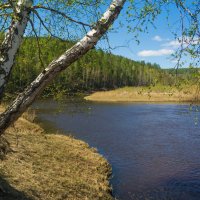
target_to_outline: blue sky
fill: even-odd
[[[138,45],[134,38],[133,34],[129,33],[128,34],[127,25],[134,27],[134,24],[127,24],[127,17],[126,12],[129,4],[125,4],[124,8],[121,14],[114,24],[114,32],[110,32],[108,35],[110,46],[114,48],[114,49],[110,51],[114,54],[123,56],[129,58],[133,60],[140,61],[144,60],[146,62],[157,63],[163,68],[172,68],[176,66],[178,60],[174,60],[171,54],[175,52],[180,45],[180,42],[177,41],[172,33],[173,30],[180,35],[180,19],[179,12],[176,7],[174,1],[168,1],[173,3],[168,6],[170,12],[169,17],[167,22],[166,18],[167,14],[165,10],[158,16],[154,23],[156,28],[149,26],[148,33],[140,33],[139,38],[140,44]],[[75,37],[70,37],[70,39],[76,39],[83,36],[86,32],[82,30],[82,25],[79,30],[78,27],[69,25],[70,24],[61,23],[56,25],[53,29],[56,36],[61,31],[61,36],[66,36],[67,39],[69,39],[67,34],[64,33],[69,33]],[[88,23],[89,19],[87,14],[91,12],[92,18],[93,19],[95,11],[90,11],[94,8],[89,6],[88,10],[81,9],[76,7],[71,10],[67,10],[67,16],[69,13],[71,17],[84,22]],[[96,46],[107,50],[108,48],[107,40],[101,40]],[[108,5],[104,5],[99,7],[100,13],[104,12]],[[190,60],[187,56],[185,59],[187,61],[184,67],[189,67]],[[42,10],[40,13],[43,18],[47,13]],[[191,4],[194,0],[186,0],[187,5]],[[46,34],[49,35],[47,31],[43,30],[42,34]],[[143,0],[134,2],[140,2],[139,7],[144,1]],[[119,22],[125,25],[119,28]],[[107,1],[104,1],[108,4],[111,0]],[[95,18],[99,18],[95,14]],[[158,0],[153,2],[159,2]],[[168,25],[169,22],[170,28]],[[151,2],[151,0],[148,1]],[[76,31],[73,30],[76,29]]]
[[[180,45],[178,41],[174,39],[174,36],[171,31],[179,28],[178,23],[179,16],[176,7],[170,6],[170,12],[169,21],[166,20],[166,12],[164,12],[159,16],[155,22],[156,29],[149,25],[149,33],[141,33],[139,37],[140,42],[139,46],[134,40],[132,34],[128,33],[126,27],[127,23],[125,19],[125,12],[127,7],[126,5],[121,15],[118,19],[114,26],[116,33],[109,33],[109,42],[111,46],[116,48],[112,50],[112,53],[124,56],[134,60],[139,61],[143,60],[146,62],[157,63],[163,68],[172,68],[176,66],[177,61],[173,59],[171,55]],[[124,27],[119,29],[118,26],[119,21],[124,24]],[[170,29],[168,25],[168,21],[171,25]],[[190,63],[188,57],[186,60]],[[117,47],[119,46],[127,46],[125,47]],[[185,67],[189,65],[186,63]],[[101,42],[100,46],[103,44]]]

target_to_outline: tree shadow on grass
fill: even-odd
[[[11,186],[9,184],[6,180],[1,177],[0,178],[0,200],[32,200],[31,198],[26,195],[24,195],[26,194],[17,190]]]

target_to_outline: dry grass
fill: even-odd
[[[10,142],[13,152],[8,154],[5,160],[1,161],[0,166],[0,200],[17,199],[52,200],[76,200],[84,200],[89,199],[93,200],[98,199],[112,199],[108,178],[109,174],[110,176],[111,169],[107,161],[97,153],[95,149],[91,149],[86,143],[67,136],[60,135],[46,134],[42,128],[22,118],[20,118],[14,127],[9,128],[6,134],[6,139]]]
[[[114,90],[102,92],[96,92],[92,94],[89,96],[85,97],[86,100],[96,101],[115,102],[167,102],[184,102],[199,101],[199,99],[198,88],[194,86],[182,86],[182,87],[178,89],[174,87],[173,88],[169,86],[158,86],[156,87],[126,87]]]

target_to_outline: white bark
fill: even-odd
[[[16,11],[16,16],[12,21],[12,23],[8,31],[5,36],[5,38],[1,46],[0,53],[0,97],[2,96],[5,85],[6,84],[13,65],[16,54],[21,44],[25,29],[26,29],[27,24],[30,12],[30,8],[32,5],[32,1],[30,0],[19,0],[17,4]]]
[[[55,76],[65,69],[95,46],[99,39],[102,37],[118,16],[126,0],[114,0],[108,9],[97,23],[95,28],[90,31],[77,43],[71,48],[64,53],[57,59],[51,62],[47,68],[27,87],[23,93],[21,93],[0,117],[0,134],[2,134],[7,127],[11,124],[18,118],[43,90],[49,82],[53,80]]]

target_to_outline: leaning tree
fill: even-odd
[[[108,6],[108,1],[98,0],[89,0],[85,1],[81,0],[57,0],[53,1],[49,0],[17,0],[0,0],[0,15],[1,33],[6,34],[1,45],[0,54],[0,97],[2,98],[5,88],[12,70],[16,55],[24,37],[31,33],[34,35],[37,41],[39,55],[42,51],[39,40],[40,36],[48,35],[49,39],[53,38],[65,39],[77,41],[71,48],[66,50],[62,55],[53,61],[37,76],[33,82],[24,89],[0,116],[0,135],[2,135],[7,128],[18,119],[27,108],[33,103],[36,98],[43,90],[59,73],[67,68],[74,62],[80,58],[96,45],[99,40],[103,37],[107,37],[106,32],[112,29],[113,24],[123,7],[125,7],[124,18],[126,18],[128,32],[132,33],[137,41],[137,35],[142,31],[148,31],[148,25],[154,25],[155,20],[163,10],[169,14],[171,7],[175,5],[179,18],[177,23],[178,31],[173,31],[176,41],[180,44],[179,48],[174,56],[179,62],[184,52],[188,54],[198,63],[199,55],[199,45],[200,41],[199,22],[200,4],[199,0],[188,1],[180,0],[146,0],[142,1],[126,0],[113,0]],[[104,14],[100,12],[108,7]]]

